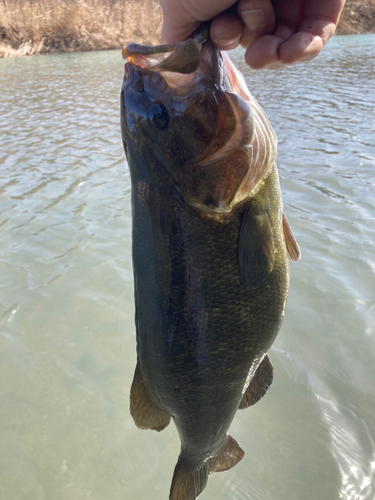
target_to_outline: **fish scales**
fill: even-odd
[[[243,450],[227,431],[239,407],[244,408],[259,400],[267,390],[272,380],[272,366],[266,354],[280,329],[285,310],[289,280],[288,255],[299,259],[299,250],[283,212],[271,127],[226,56],[221,56],[208,40],[203,40],[201,32],[186,47],[182,44],[155,47],[129,46],[124,53],[128,59],[122,94],[122,135],[132,181],[133,253],[137,342],[137,365],[131,392],[131,413],[138,427],[161,431],[173,418],[181,440],[181,452],[173,477],[170,500],[194,500],[204,489],[209,474],[231,468],[243,457]],[[186,75],[179,73],[187,66]]]

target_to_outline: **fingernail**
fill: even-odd
[[[231,39],[219,39],[213,38],[213,42],[219,49],[224,50],[230,50],[235,48],[239,45],[241,36]]]
[[[277,70],[283,68],[284,66],[284,64],[278,61],[277,61],[267,65],[262,69],[275,70]]]
[[[267,20],[265,11],[262,9],[256,9],[252,10],[246,10],[239,13],[243,21],[248,29],[252,31],[257,31],[262,28],[266,24]]]

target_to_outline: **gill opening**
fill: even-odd
[[[243,126],[240,119],[240,115],[239,111],[233,104],[229,94],[224,94],[229,104],[234,115],[236,124],[235,129],[232,135],[228,141],[217,151],[207,158],[204,159],[197,163],[198,166],[204,166],[209,165],[225,158],[228,156],[240,146],[243,138]]]

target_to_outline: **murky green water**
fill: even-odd
[[[160,434],[137,430],[128,412],[128,395],[135,363],[135,331],[133,321],[132,273],[130,249],[130,184],[119,133],[119,94],[124,68],[119,51],[0,60],[0,470],[0,500],[166,500],[180,444],[173,424]],[[276,72],[253,72],[242,66],[252,92],[264,106],[280,140],[278,160],[286,212],[304,256],[298,265],[292,265],[290,296],[284,324],[270,355],[275,367],[275,380],[266,397],[257,406],[238,413],[230,430],[246,451],[245,459],[231,471],[211,477],[201,500],[373,500],[375,495],[375,243],[375,35],[334,38],[317,61]],[[233,58],[240,63],[240,51]]]

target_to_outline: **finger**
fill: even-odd
[[[299,62],[309,61],[317,56],[325,45],[321,36],[315,36],[309,32],[299,31],[279,46],[278,59],[284,64],[293,64]],[[334,33],[334,28],[333,31],[330,36]]]
[[[240,0],[237,7],[238,14],[244,25],[241,41],[241,46],[247,49],[253,41],[262,36],[272,33],[275,23],[275,16],[273,7],[270,0]]]
[[[324,46],[334,33],[343,7],[345,2],[342,0],[331,0],[330,2],[320,0],[308,1],[305,9],[303,19],[297,33],[284,42],[280,47],[279,54],[279,60],[286,64],[291,64],[297,62],[310,60],[317,56]]]
[[[197,29],[200,24],[199,20],[182,25],[178,25],[165,21],[163,23],[161,37],[161,44],[169,44],[178,42],[182,41],[186,39]]]
[[[266,68],[276,69],[284,65],[278,61],[278,51],[281,44],[283,43],[284,39],[278,36],[272,35],[268,35],[260,38],[250,45],[245,54],[245,62],[253,69],[259,69]],[[275,66],[275,62],[280,64]]]
[[[187,1],[181,0],[161,0],[161,4],[163,12],[162,43],[171,43],[181,41],[189,37],[195,30],[199,26],[200,22],[208,20],[213,18],[222,12],[226,10],[236,3],[236,0],[191,0]]]
[[[252,44],[248,49],[245,55],[245,61],[251,68],[256,69],[266,68],[277,69],[283,65],[279,60],[279,49],[282,44],[292,36],[297,31],[302,19],[303,11],[303,2],[300,0],[273,0],[276,18],[276,26],[272,35],[261,37]]]
[[[163,12],[163,22],[161,38],[161,42],[165,44],[177,42],[181,41],[187,38],[200,24],[198,19],[186,9],[181,1],[167,0],[162,0],[161,4]]]
[[[280,67],[284,64],[291,64],[310,60],[317,56],[322,49],[324,45],[333,34],[344,4],[344,0],[332,0],[328,2],[324,0],[310,0],[305,6],[304,12],[300,10],[297,4],[302,5],[298,0],[275,0],[275,8],[277,19],[277,25],[272,37],[262,37],[250,46],[245,56],[246,63],[254,69],[267,68],[274,69]]]
[[[295,17],[283,20],[284,25],[279,23],[272,35],[264,36],[255,41],[247,50],[245,54],[245,62],[253,69],[269,68],[270,69],[277,69],[283,66],[283,64],[279,59],[279,49],[284,42],[294,35],[296,28],[297,13],[295,13]]]
[[[229,13],[223,13],[212,20],[210,31],[210,37],[215,46],[220,50],[231,50],[235,48],[239,45],[242,33],[243,26],[239,18],[235,14]]]

